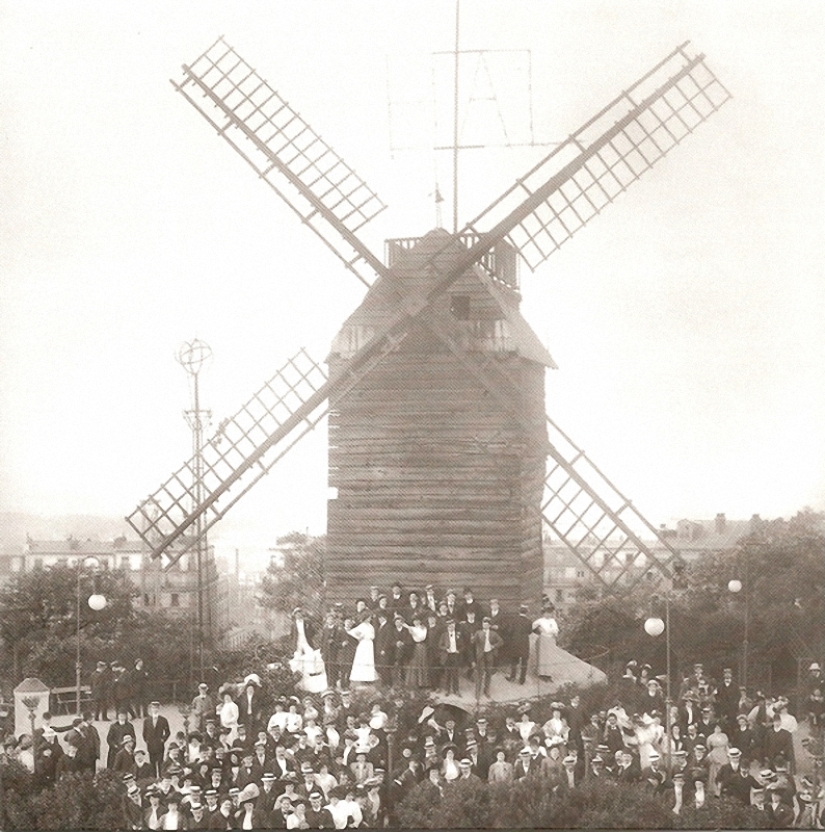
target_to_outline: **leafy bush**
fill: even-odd
[[[766,814],[730,798],[724,797],[717,800],[709,800],[702,809],[697,809],[693,806],[685,806],[674,822],[675,829],[754,829],[769,828],[770,824]]]
[[[20,778],[14,770],[15,763],[4,767],[4,774],[9,774],[8,780],[4,775],[4,806],[6,827],[11,830],[80,828],[94,830],[107,830],[121,828],[123,821],[121,803],[123,792],[122,779],[112,771],[102,770],[93,776],[89,773],[75,773],[64,775],[51,787],[35,793],[31,790],[31,783],[24,778]]]
[[[440,820],[440,812],[441,796],[439,790],[427,780],[414,786],[396,809],[401,828],[437,829],[444,827]]]

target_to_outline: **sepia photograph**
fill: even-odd
[[[825,153],[825,5],[807,0],[302,0],[0,3],[0,829],[825,829]]]

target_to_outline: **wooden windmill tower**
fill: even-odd
[[[544,369],[554,362],[520,314],[516,259],[536,268],[724,103],[730,95],[705,64],[682,44],[589,120],[455,235],[438,228],[421,238],[388,240],[385,262],[360,241],[357,231],[385,208],[379,198],[222,37],[188,66],[175,87],[369,290],[363,302],[344,323],[333,341],[328,372],[301,350],[230,419],[225,420],[201,454],[199,485],[193,460],[185,464],[127,518],[157,556],[172,563],[192,544],[193,528],[205,533],[297,440],[329,412],[329,479],[338,496],[329,502],[326,578],[336,597],[350,597],[372,583],[417,585],[429,577],[445,588],[470,582],[480,594],[507,602],[538,597],[541,589],[543,531],[549,528],[608,589],[629,587],[651,568],[667,575],[674,554],[663,540],[654,550],[641,536],[657,532],[544,411]]]

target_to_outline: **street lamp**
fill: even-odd
[[[96,570],[100,565],[100,561],[95,557],[89,556],[78,561],[77,567],[76,616],[77,621],[76,640],[76,708],[77,715],[81,714],[81,672],[82,668],[81,661],[81,580],[84,569]],[[105,596],[95,591],[88,597],[87,602],[92,611],[98,612],[105,608],[107,601]]]
[[[668,771],[671,767],[671,740],[670,736],[672,700],[671,691],[671,662],[670,623],[670,593],[669,588],[665,594],[665,620],[663,621],[660,617],[652,615],[645,620],[644,625],[645,632],[652,637],[659,637],[664,631],[666,638],[666,687],[665,710],[665,729],[668,738],[666,760]]]
[[[728,591],[735,595],[743,591],[744,611],[744,632],[742,662],[742,673],[741,684],[746,687],[747,685],[749,646],[749,601],[747,583],[747,558],[745,561],[745,583],[735,578],[730,580],[728,584]]]

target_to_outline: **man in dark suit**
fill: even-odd
[[[527,666],[529,658],[529,649],[530,645],[529,638],[532,631],[532,623],[528,617],[528,608],[527,604],[521,604],[518,617],[513,619],[511,630],[511,670],[507,681],[515,681],[518,674],[518,684],[525,684]]]
[[[733,680],[732,668],[724,668],[722,681],[716,689],[717,714],[723,725],[724,730],[729,734],[735,725],[738,710],[739,694],[739,689]]]
[[[473,645],[476,668],[475,667],[476,699],[480,698],[482,690],[485,696],[489,696],[489,690],[491,678],[495,665],[495,655],[503,643],[501,636],[491,628],[491,618],[487,615],[482,622],[482,629],[476,631],[473,635]]]
[[[159,701],[152,701],[149,706],[149,715],[143,721],[143,740],[146,745],[149,756],[149,761],[157,777],[160,773],[160,766],[163,761],[165,749],[165,744],[171,733],[167,719],[159,713],[160,705]]]
[[[108,709],[110,690],[112,679],[111,673],[105,661],[99,661],[96,668],[90,679],[91,697],[94,710],[94,715],[96,720],[108,721]]]
[[[695,696],[690,692],[686,692],[682,698],[682,702],[678,709],[678,721],[683,735],[687,734],[689,724],[698,724],[700,718],[700,714],[699,710],[696,706]]]
[[[514,779],[517,780],[527,777],[533,778],[538,777],[541,766],[541,759],[534,760],[529,749],[523,748],[519,753],[519,757],[515,762],[513,767]]]
[[[336,687],[340,674],[340,669],[337,663],[338,652],[341,640],[340,625],[337,621],[333,610],[326,613],[324,624],[319,635],[319,646],[327,675],[328,684],[332,688]]]
[[[375,614],[376,623],[375,628],[374,651],[375,667],[382,684],[389,686],[392,682],[393,649],[395,640],[395,628],[390,624],[388,612],[378,609]]]
[[[503,644],[501,649],[497,651],[496,660],[496,669],[500,669],[506,662],[509,666],[510,659],[509,652],[509,634],[507,626],[507,619],[503,611],[497,598],[491,598],[490,604],[489,616],[491,620],[491,629],[497,633],[502,638]]]
[[[263,714],[262,695],[254,681],[250,679],[247,683],[242,694],[238,699],[239,723],[245,725],[247,735],[253,742],[259,730],[265,729]]]
[[[413,644],[412,637],[405,625],[404,618],[397,612],[394,619],[393,638],[393,684],[397,687],[401,688],[404,684],[405,671],[408,658],[411,654],[413,649]]]
[[[444,669],[443,674],[442,686],[447,694],[453,693],[459,696],[459,683],[461,659],[464,645],[464,638],[457,628],[454,618],[447,618],[445,631],[441,634],[438,647],[441,657],[441,664]]]
[[[130,672],[117,661],[113,670],[114,675],[112,689],[116,713],[121,710],[126,710],[131,718],[135,718],[135,714],[132,702],[132,680]]]
[[[721,766],[717,775],[717,782],[720,787],[721,796],[729,796],[748,806],[751,800],[751,789],[759,788],[760,784],[751,776],[747,765],[743,763],[743,754],[736,746],[728,749],[728,762]]]

